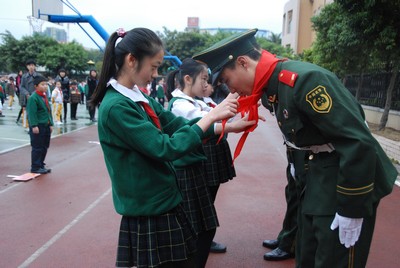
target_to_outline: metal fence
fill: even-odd
[[[364,73],[362,83],[360,89],[358,101],[362,104],[375,107],[384,108],[386,100],[386,93],[391,79],[392,73],[384,72],[379,73],[365,74]],[[391,110],[395,110],[400,111],[400,71],[397,76],[394,89],[392,93]],[[356,92],[360,79],[360,75],[347,75],[345,81],[345,86],[351,91],[354,96],[356,96]]]

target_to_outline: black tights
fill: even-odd
[[[215,235],[216,231],[216,229],[210,229],[212,230],[205,231],[198,234],[197,247],[197,260],[198,268],[204,268],[206,264],[209,255],[211,244]]]

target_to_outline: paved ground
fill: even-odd
[[[22,128],[15,124],[16,111],[4,110],[5,117],[0,119],[0,224],[0,267],[114,267],[115,256],[120,217],[114,212],[110,191],[110,183],[105,167],[102,152],[98,142],[96,125],[91,125],[83,105],[78,108],[79,120],[55,130],[64,135],[53,135],[46,162],[53,172],[27,182],[14,182],[6,175],[19,175],[29,171],[30,157],[29,137]],[[221,226],[217,229],[216,240],[229,246],[226,254],[211,254],[206,268],[294,267],[294,261],[266,262],[262,257],[267,250],[261,246],[263,240],[274,238],[280,229],[285,207],[284,193],[286,159],[280,133],[273,118],[263,111],[268,121],[260,124],[256,131],[250,134],[241,155],[236,162],[237,178],[221,186],[217,197],[216,204]],[[400,262],[398,250],[400,214],[398,208],[400,197],[399,187],[395,187],[393,193],[382,200],[379,208],[375,234],[367,267],[398,267]],[[231,133],[228,139],[233,150],[240,136]]]

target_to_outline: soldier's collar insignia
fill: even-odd
[[[310,104],[314,111],[315,111],[319,113],[329,113],[332,106],[332,100],[330,96],[327,92],[325,87],[320,85],[319,85],[308,93],[306,96],[306,101]]]

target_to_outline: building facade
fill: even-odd
[[[335,0],[290,0],[285,4],[284,8],[282,32],[282,45],[286,47],[290,47],[296,54],[300,54],[306,49],[310,48],[312,44],[316,37],[315,33],[312,28],[311,18],[316,15],[318,15],[325,6],[333,2]]]

